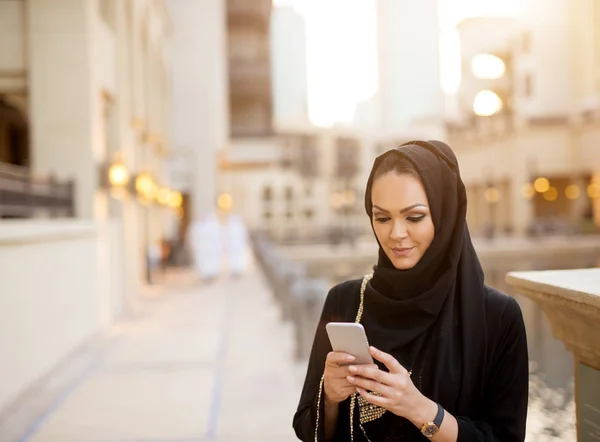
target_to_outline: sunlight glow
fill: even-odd
[[[495,114],[500,111],[503,107],[503,103],[500,97],[494,92],[490,90],[483,90],[478,92],[474,100],[473,109],[474,113],[479,116],[490,116]]]
[[[353,121],[356,108],[359,103],[367,100],[375,95],[378,89],[378,71],[376,15],[375,0],[276,0],[274,4],[293,6],[295,10],[303,15],[306,23],[307,72],[308,92],[308,112],[310,121],[315,125],[324,127],[339,124],[348,124]]]

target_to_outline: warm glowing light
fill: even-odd
[[[480,54],[474,57],[472,61],[472,71],[474,76],[479,79],[496,79],[500,78],[504,75],[506,68],[503,60],[495,55],[484,53],[485,54]]]
[[[539,193],[543,193],[547,192],[550,188],[550,183],[548,179],[544,177],[540,177],[535,180],[534,185],[534,189]]]
[[[543,195],[544,199],[551,202],[556,200],[558,196],[558,192],[556,188],[554,187],[550,187]]]
[[[175,191],[171,191],[170,194],[169,201],[168,203],[170,207],[175,208],[179,208],[182,206],[183,202],[183,197],[180,192]]]
[[[494,92],[490,90],[483,90],[478,92],[475,98],[473,105],[473,110],[476,115],[481,116],[490,116],[495,114],[500,111],[503,107],[503,103],[501,98]]]
[[[565,194],[568,199],[570,200],[574,200],[579,198],[580,194],[580,190],[578,186],[574,184],[570,184],[572,185],[567,186],[565,190]]]
[[[233,202],[232,197],[230,194],[226,193],[222,193],[218,198],[218,207],[223,210],[229,210],[232,208]]]
[[[593,183],[588,186],[587,191],[589,197],[593,199],[597,199],[600,198],[600,184],[596,183]]]
[[[114,187],[125,187],[129,182],[130,177],[129,172],[125,165],[120,163],[116,163],[109,166],[108,176],[110,185]]]
[[[494,187],[490,187],[485,190],[484,195],[484,197],[488,203],[497,203],[500,199],[500,193],[498,189]]]
[[[146,173],[141,173],[136,177],[135,184],[136,191],[146,200],[152,200],[155,198],[158,191],[158,187],[153,178],[150,174]]]
[[[169,200],[171,196],[172,191],[170,189],[166,188],[159,188],[161,189],[157,192],[156,199],[157,197],[157,202],[162,205],[167,205],[169,204]]]
[[[526,183],[522,185],[521,191],[524,198],[531,199],[535,195],[535,191],[534,186],[530,183]]]
[[[337,209],[341,208],[344,203],[344,198],[343,194],[336,192],[334,192],[330,197],[330,202],[331,206],[335,209]]]
[[[342,200],[344,205],[351,206],[355,203],[356,199],[355,192],[351,189],[347,189],[343,194],[343,198]]]

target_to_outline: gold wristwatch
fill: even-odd
[[[423,424],[421,428],[421,432],[425,437],[430,438],[434,437],[438,432],[443,420],[444,416],[444,410],[442,406],[438,403],[438,411],[436,416],[433,422],[428,422]]]

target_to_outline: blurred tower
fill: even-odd
[[[227,111],[227,66],[225,20],[226,7],[225,0],[168,0],[168,6],[173,22],[173,31],[170,48],[171,65],[173,70],[172,92],[173,100],[172,128],[174,151],[173,169],[175,182],[180,189],[191,193],[192,218],[196,220],[215,210],[217,156],[219,151],[227,145],[229,133],[229,121]]]
[[[306,37],[305,19],[290,6],[283,6],[273,9],[271,17],[271,35],[272,69],[274,124],[277,130],[282,130],[300,128],[306,128],[309,124],[308,117]]]
[[[271,77],[270,35],[270,24],[271,0],[227,0],[227,14],[226,25],[228,41],[227,49],[229,70],[229,97],[230,133],[233,138],[251,136],[266,136],[272,134],[272,123],[273,107]]]
[[[438,0],[421,0],[417,2],[406,0],[377,0],[379,43],[379,94],[381,102],[381,119],[384,133],[391,135],[405,130],[421,131],[423,137],[431,138],[442,136],[440,132],[444,109],[444,102],[440,84],[440,70],[438,10]]]

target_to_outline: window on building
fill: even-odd
[[[314,212],[313,210],[309,208],[310,209],[305,209],[304,214],[305,218],[309,220],[313,218],[314,216]]]
[[[305,197],[309,198],[312,197],[313,194],[313,190],[311,185],[307,184],[305,187]]]
[[[533,94],[533,82],[531,74],[526,74],[524,78],[524,93],[525,97],[531,97]]]
[[[267,186],[263,190],[263,200],[266,201],[271,201],[273,198],[273,193],[272,188]]]
[[[285,198],[288,202],[292,200],[293,200],[293,190],[291,187],[287,187],[285,190]]]

